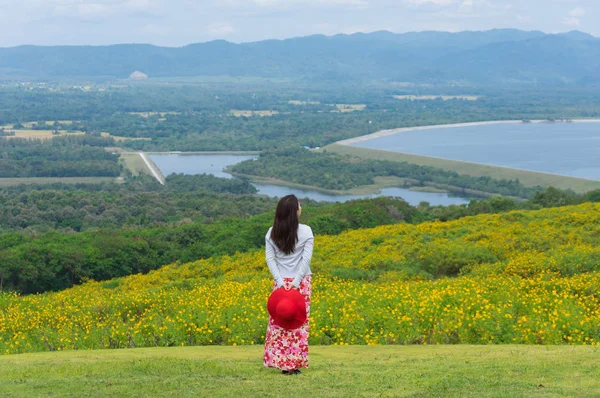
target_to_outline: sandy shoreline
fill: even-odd
[[[526,124],[521,120],[507,120],[505,121],[497,121],[475,122],[462,123],[438,125],[424,126],[411,127],[383,130],[370,134],[336,142],[335,144],[346,145],[351,145],[358,142],[367,141],[376,138],[412,131],[435,129],[453,128],[460,127],[469,127],[490,125],[503,124]],[[546,120],[531,120],[530,123],[540,123],[557,124],[562,123],[566,124],[575,123],[600,123],[600,119],[574,119],[568,122],[564,121],[549,122]]]

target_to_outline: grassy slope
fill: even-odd
[[[139,153],[122,153],[120,160],[126,168],[130,170],[135,177],[141,174],[152,175],[151,171],[141,157]]]
[[[262,346],[222,347],[151,348],[127,350],[81,351],[18,355],[0,357],[0,397],[59,396],[75,397],[90,396],[126,396],[131,397],[162,396],[299,396],[337,397],[356,396],[418,397],[600,397],[600,363],[597,359],[600,349],[590,347],[497,346],[316,346],[309,349],[309,368],[294,376],[284,376],[277,370],[262,367]]]
[[[475,176],[487,176],[498,179],[513,179],[518,178],[523,185],[527,186],[552,186],[562,189],[571,189],[577,193],[581,193],[596,189],[600,189],[600,181],[594,181],[577,178],[530,171],[484,165],[474,163],[451,160],[394,152],[377,150],[336,144],[332,144],[321,149],[331,152],[347,155],[352,155],[367,159],[386,160],[402,162],[406,162],[414,164],[434,167],[454,171],[460,174]]]

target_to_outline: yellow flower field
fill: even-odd
[[[496,215],[481,215],[446,223],[404,224],[353,231],[335,237],[317,236],[315,253],[311,267],[314,275],[310,327],[310,344],[452,344],[457,343],[600,344],[600,205],[586,204],[580,206]],[[223,344],[230,345],[263,344],[267,322],[266,302],[273,283],[264,260],[264,252],[259,251],[181,264],[174,264],[153,272],[105,282],[91,282],[65,291],[34,296],[0,295],[0,353],[14,353],[52,350]]]

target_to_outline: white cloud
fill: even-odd
[[[586,14],[586,10],[581,7],[578,7],[571,9],[568,14],[568,16],[563,19],[563,24],[569,26],[574,27],[578,27],[582,24],[580,18],[584,17]]]
[[[569,16],[572,17],[578,18],[582,17],[586,15],[586,10],[580,7],[577,7],[569,11]]]

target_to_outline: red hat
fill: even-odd
[[[269,313],[273,319],[275,324],[286,329],[295,329],[301,326],[307,319],[306,306],[305,299],[299,291],[295,289],[285,290],[282,286],[271,294],[268,300],[267,307]]]

